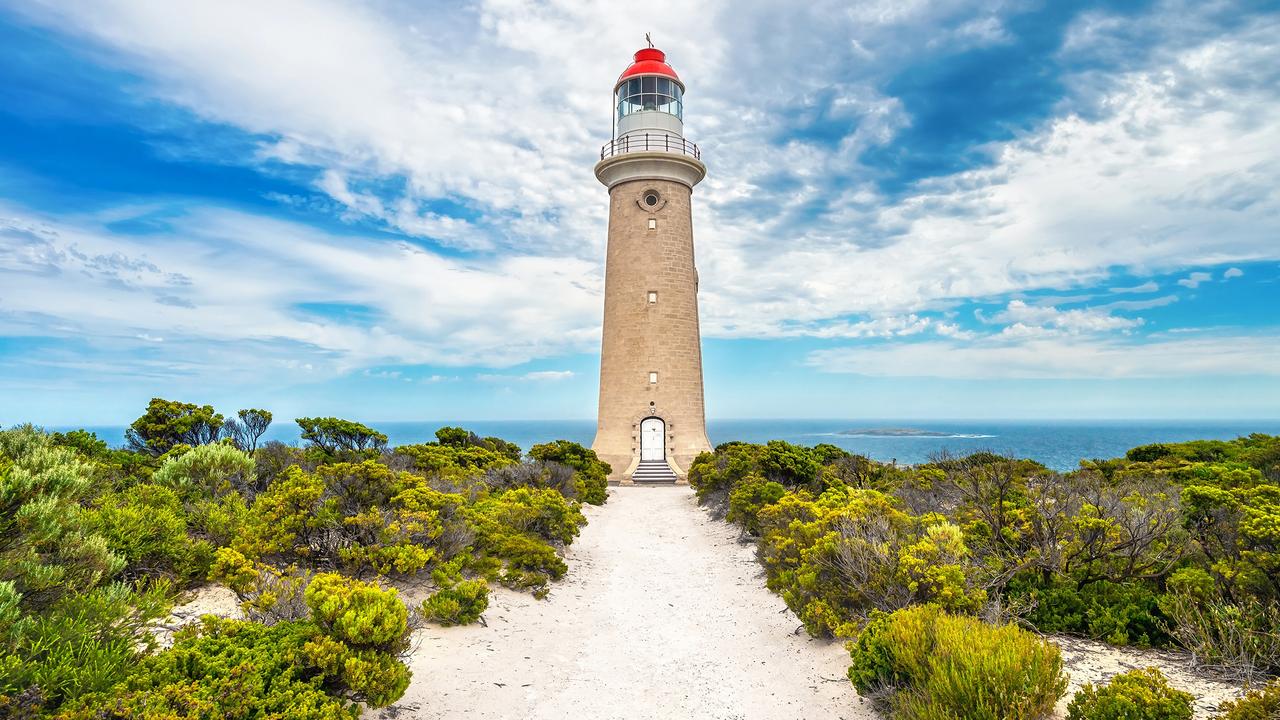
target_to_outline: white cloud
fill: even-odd
[[[1150,281],[1138,285],[1127,287],[1113,287],[1108,290],[1113,293],[1134,294],[1142,294],[1155,292],[1159,290],[1159,285],[1154,281]]]
[[[1166,306],[1175,303],[1179,301],[1179,296],[1170,294],[1163,296],[1142,300],[1132,300],[1114,301],[1097,306],[1097,309],[1104,310],[1111,310],[1134,311]]]
[[[1176,284],[1192,289],[1196,289],[1199,285],[1212,279],[1211,273],[1197,271],[1191,273],[1186,277],[1178,280]]]
[[[599,266],[573,258],[512,254],[486,261],[450,258],[413,245],[352,236],[332,236],[304,226],[221,209],[198,209],[171,220],[171,231],[143,236],[117,236],[92,217],[55,221],[6,207],[0,214],[15,216],[0,223],[0,247],[12,247],[9,238],[20,238],[22,252],[4,254],[5,281],[0,292],[0,333],[53,335],[97,344],[100,352],[123,354],[131,364],[127,339],[164,340],[164,364],[155,372],[199,372],[201,367],[225,367],[247,375],[274,361],[284,370],[317,369],[334,374],[381,364],[512,365],[545,355],[594,349],[599,337]],[[95,259],[106,255],[129,271],[103,270]],[[394,376],[398,371],[368,371],[370,375]]]
[[[979,318],[985,322],[1010,325],[1004,330],[1008,334],[1021,336],[1051,332],[1059,332],[1076,335],[1129,330],[1144,324],[1140,318],[1124,318],[1111,315],[1108,311],[1096,308],[1061,310],[1055,307],[1031,305],[1021,300],[1012,300],[1005,309],[988,317],[979,313]]]
[[[554,382],[566,380],[576,376],[573,371],[563,370],[565,371],[533,371],[518,375],[485,373],[476,375],[476,379],[485,382],[501,383],[506,382]]]
[[[900,316],[885,316],[862,321],[851,322],[845,321],[825,324],[818,327],[792,330],[790,334],[797,335],[806,335],[824,338],[875,338],[911,336],[925,331],[935,324],[932,319],[920,317],[914,314]]]
[[[525,374],[522,378],[533,381],[558,381],[570,379],[576,375],[573,371],[564,370],[562,371],[534,371]]]
[[[400,379],[402,375],[402,371],[389,371],[385,370],[379,371],[373,371],[369,369],[365,369],[362,374],[367,377],[386,379]]]
[[[966,345],[936,341],[814,351],[808,357],[809,364],[829,373],[850,373],[882,377],[933,377],[957,379],[1077,379],[1162,378],[1189,376],[1247,375],[1280,376],[1280,366],[1273,359],[1280,355],[1280,336],[1223,336],[1188,339],[1156,339],[1141,343],[1111,339],[1064,337],[1037,337],[1033,335],[1015,340],[997,338]]]
[[[1240,269],[1235,267],[1231,267],[1224,271],[1222,278],[1223,280],[1227,280],[1243,276],[1244,272]]]

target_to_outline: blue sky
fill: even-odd
[[[964,0],[785,3],[649,2],[644,27],[626,5],[602,2],[213,2],[0,0],[0,423],[125,424],[154,396],[275,411],[281,416],[332,414],[368,420],[591,418],[595,411],[607,202],[590,169],[608,135],[611,84],[649,31],[688,84],[685,133],[701,146],[710,174],[694,195],[707,402],[710,417],[981,418],[1277,418],[1280,404],[1280,8],[1265,2],[969,2]]]

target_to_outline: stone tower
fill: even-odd
[[[706,173],[697,146],[684,138],[682,121],[684,85],[659,49],[651,47],[639,50],[614,87],[614,136],[603,149],[594,174],[608,189],[610,198],[598,423],[593,449],[614,468],[611,480],[623,483],[683,481],[694,456],[711,448],[705,429],[702,366],[691,211],[691,191]]]

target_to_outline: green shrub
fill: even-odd
[[[29,425],[0,432],[0,582],[9,581],[19,597],[24,611],[37,611],[71,592],[90,589],[119,572],[125,566],[125,559],[111,551],[105,538],[94,532],[81,505],[92,493],[92,468],[70,448],[54,445],[46,434]]]
[[[189,502],[210,498],[219,498],[234,493],[239,493],[249,498],[253,497],[258,489],[255,478],[255,464],[250,456],[229,444],[218,443],[199,446],[176,457],[169,457],[151,478],[154,483],[173,489]]]
[[[488,606],[489,585],[484,579],[458,581],[433,593],[423,604],[421,610],[425,617],[446,626],[468,624],[478,621]]]
[[[308,662],[318,668],[327,675],[338,680],[348,696],[366,702],[374,707],[385,706],[397,700],[403,693],[409,682],[410,674],[405,666],[392,655],[375,650],[355,649],[329,636],[322,635],[311,638],[303,647],[303,652]]]
[[[1242,698],[1224,703],[1221,707],[1221,713],[1216,720],[1274,720],[1280,717],[1280,680],[1274,680],[1261,689],[1250,691]]]
[[[525,534],[489,531],[482,534],[478,541],[483,554],[501,564],[486,572],[489,577],[510,588],[531,591],[536,598],[545,598],[549,591],[549,581],[560,579],[567,571],[567,565],[553,547],[540,539]]]
[[[347,701],[336,667],[320,668],[305,652],[306,643],[324,636],[309,622],[289,622],[269,626],[205,616],[200,623],[178,630],[173,647],[143,661],[126,680],[108,691],[81,699],[60,715],[61,720],[203,720],[207,718],[241,718],[270,717],[285,720],[323,720],[360,717],[359,707]]]
[[[305,600],[312,613],[313,620],[330,635],[351,646],[400,652],[407,629],[408,612],[395,589],[382,589],[378,584],[361,582],[332,573],[320,573],[313,578],[305,593]]]
[[[578,506],[565,498],[562,494],[550,489],[515,488],[491,496],[476,503],[473,507],[473,514],[481,524],[496,524],[515,532],[532,534],[548,542],[571,543],[586,522]]]
[[[729,504],[725,520],[741,525],[748,533],[759,534],[758,514],[763,507],[778,502],[786,493],[785,487],[778,482],[767,480],[758,475],[751,475],[739,482],[729,494]]]
[[[398,473],[377,462],[325,464],[312,474],[293,466],[276,479],[255,500],[246,517],[242,532],[231,544],[249,558],[271,558],[281,562],[302,561],[316,566],[339,567],[358,575],[371,570],[380,574],[408,575],[422,570],[438,557],[436,542],[445,532],[444,520],[453,521],[456,503],[441,499],[446,496],[425,486],[423,479],[405,472]],[[432,506],[427,499],[439,500],[439,507]]]
[[[759,469],[766,478],[790,486],[808,485],[812,487],[816,487],[822,465],[812,449],[778,440],[772,440],[765,445],[759,457]]]
[[[137,591],[124,583],[113,583],[80,593],[66,594],[36,613],[19,617],[13,610],[18,602],[10,584],[0,584],[0,618],[7,614],[10,621],[0,621],[0,695],[14,695],[36,686],[50,708],[84,695],[105,691],[119,682],[154,645],[149,625],[169,612],[168,587],[160,583]]]
[[[568,543],[577,535],[585,520],[577,503],[566,500],[563,495],[553,490],[518,487],[485,497],[466,509],[467,518],[475,530],[475,548],[487,577],[515,589],[531,590],[537,598],[545,597],[549,590],[548,583],[563,576],[568,568],[552,543]]]
[[[1190,720],[1192,716],[1192,702],[1195,698],[1190,694],[1170,687],[1162,673],[1156,668],[1134,669],[1113,677],[1109,683],[1101,686],[1086,684],[1075,694],[1068,707],[1068,720]]]
[[[396,657],[408,647],[408,612],[395,591],[332,574],[319,574],[306,589],[305,600],[312,613],[311,620],[286,620],[267,626],[255,622],[224,620],[210,616],[175,633],[175,646],[134,666],[122,682],[82,697],[61,716],[69,720],[99,720],[106,717],[151,720],[270,717],[285,720],[321,720],[359,717],[360,709],[349,700],[381,708],[402,697],[411,673]],[[238,586],[253,583],[263,568],[228,550],[220,553],[216,567]]]
[[[1039,573],[1031,573],[1015,579],[1009,586],[1009,595],[1033,607],[1026,618],[1041,632],[1050,633],[1062,632],[1083,635],[1118,645],[1164,646],[1172,641],[1166,630],[1171,622],[1160,607],[1160,597],[1148,582],[1115,583],[1104,580],[1090,583],[1081,588],[1068,578],[1061,578],[1046,585]]]
[[[699,502],[710,506],[714,512],[723,512],[727,507],[728,497],[734,486],[758,468],[757,458],[761,451],[760,446],[744,443],[727,443],[716,447],[715,453],[700,453],[691,464],[688,476],[690,485],[695,489]]]
[[[88,514],[88,526],[104,537],[112,551],[126,560],[125,577],[136,578],[146,575],[166,575],[185,583],[204,579],[211,563],[212,549],[208,542],[194,540],[187,535],[187,522],[178,495],[166,487],[140,483],[119,493],[103,495]]]
[[[852,663],[847,676],[862,693],[886,692],[895,717],[904,720],[938,720],[957,717],[957,709],[964,708],[962,718],[978,720],[1033,720],[1049,713],[1068,684],[1057,647],[1014,625],[992,626],[967,616],[952,616],[935,607],[920,606],[874,616],[850,647]]]
[[[515,444],[496,437],[480,437],[474,433],[459,427],[443,427],[436,430],[437,443],[443,446],[458,447],[478,447],[498,453],[514,463],[518,463],[522,455],[520,447]]]
[[[913,518],[894,507],[893,499],[877,491],[835,487],[814,500],[807,492],[794,492],[761,509],[758,517],[761,529],[760,556],[765,566],[768,587],[779,593],[812,634],[842,636],[854,634],[858,622],[872,610],[891,611],[916,603],[932,603],[955,612],[974,612],[985,601],[985,591],[977,586],[974,562],[957,526],[933,518]]]
[[[1204,599],[1187,592],[1173,592],[1161,597],[1161,608],[1171,619],[1172,633],[1178,644],[1189,652],[1197,662],[1230,670],[1234,674],[1249,680],[1280,673],[1280,607],[1270,603],[1232,603],[1216,598]]]
[[[415,470],[431,475],[443,475],[455,478],[466,478],[477,471],[491,470],[514,465],[515,461],[501,452],[481,446],[464,445],[458,446],[429,443],[400,446],[395,449],[395,455],[411,459]]]
[[[294,556],[305,559],[310,558],[326,524],[333,524],[338,521],[332,509],[321,506],[326,488],[319,478],[296,467],[291,467],[259,494],[250,508],[249,521],[242,535],[233,541],[233,547],[249,557],[255,558],[267,556]]]
[[[231,546],[236,540],[244,537],[251,518],[250,509],[242,495],[235,493],[216,500],[206,500],[195,503],[188,512],[187,519],[192,533],[205,539],[215,547]]]
[[[241,602],[241,608],[249,619],[267,624],[308,618],[309,611],[303,595],[311,580],[311,571],[300,570],[295,566],[280,568],[251,561],[240,553],[230,548],[221,548],[216,552],[209,579],[226,585],[236,593]]]
[[[602,505],[607,501],[607,485],[608,477],[612,472],[612,467],[599,459],[594,450],[566,440],[559,440],[551,443],[534,445],[529,452],[530,457],[541,462],[554,462],[573,468],[575,472],[579,499],[589,504]]]

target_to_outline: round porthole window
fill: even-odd
[[[660,197],[656,192],[650,191],[644,195],[643,200],[645,204],[650,207],[656,207],[660,201]]]

